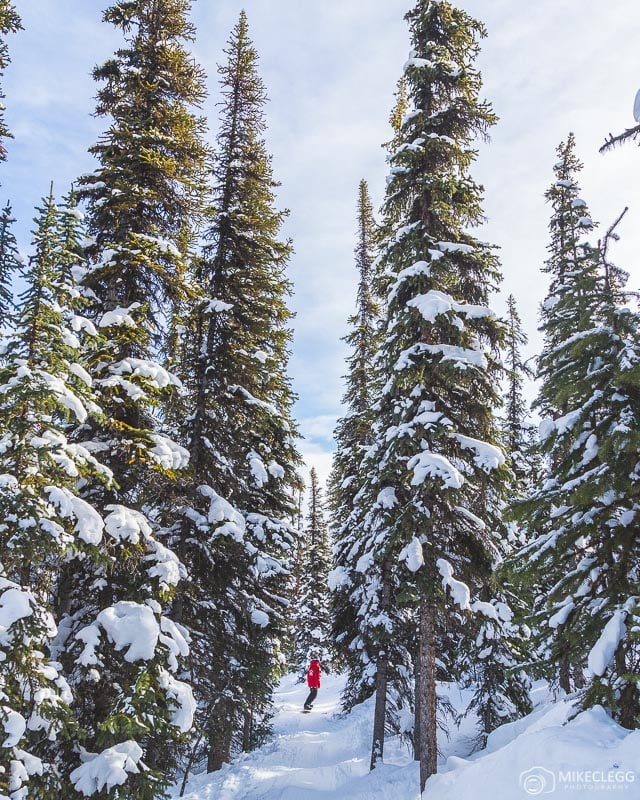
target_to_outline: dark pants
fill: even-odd
[[[304,705],[307,706],[311,705],[316,698],[317,697],[318,689],[316,688],[311,688],[308,696],[306,700]]]

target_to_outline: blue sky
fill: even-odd
[[[328,0],[316,3],[289,0],[195,0],[192,14],[199,33],[193,53],[209,74],[210,96],[205,109],[215,136],[217,91],[216,63],[241,7],[247,10],[251,34],[261,56],[261,71],[270,95],[268,143],[273,155],[281,205],[292,210],[285,227],[295,246],[290,272],[296,290],[292,305],[297,314],[291,371],[299,398],[296,412],[304,438],[301,450],[325,477],[330,464],[331,432],[339,412],[345,351],[339,338],[346,333],[346,318],[352,311],[355,282],[353,259],[357,183],[367,178],[376,208],[382,203],[386,168],[381,144],[389,137],[388,118],[393,92],[410,46],[403,15],[413,5],[407,0]],[[488,33],[480,60],[486,95],[501,118],[488,145],[482,145],[473,175],[485,185],[487,223],[481,237],[501,246],[505,293],[514,292],[536,351],[537,308],[546,291],[539,269],[545,257],[548,212],[542,195],[551,181],[555,145],[572,129],[576,134],[579,153],[585,164],[581,187],[594,217],[605,229],[625,205],[630,206],[614,256],[631,275],[631,287],[640,289],[640,266],[636,256],[640,242],[640,153],[633,143],[602,157],[597,151],[606,134],[631,126],[634,95],[640,84],[637,32],[640,16],[636,0],[618,0],[610,5],[594,0],[537,0],[536,4],[513,0],[465,0],[459,4],[486,24]],[[26,30],[10,40],[12,60],[5,79],[7,119],[15,135],[2,171],[2,201],[10,198],[19,219],[20,244],[26,248],[34,205],[52,180],[60,194],[78,174],[93,167],[87,151],[105,124],[91,116],[95,88],[89,72],[119,44],[117,33],[99,21],[108,0],[15,0]],[[498,296],[493,306],[501,312],[504,300]]]

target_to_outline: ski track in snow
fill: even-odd
[[[198,775],[191,778],[184,796],[185,800],[330,800],[419,800],[418,767],[397,737],[388,738],[385,747],[385,763],[370,774],[369,765],[372,730],[373,698],[356,708],[347,716],[340,718],[340,695],[344,686],[344,675],[324,675],[322,685],[311,714],[302,714],[302,705],[308,693],[307,683],[296,683],[295,675],[284,678],[275,697],[274,738],[254,753],[242,755],[216,773]],[[471,735],[474,721],[468,721],[449,742],[445,739],[442,743],[444,761],[449,755],[467,756],[473,747]],[[459,706],[464,696],[455,688],[450,699]]]
[[[538,793],[546,798],[615,797],[626,800],[640,800],[640,730],[630,732],[617,725],[600,706],[578,714],[575,696],[554,700],[545,684],[539,681],[533,693],[534,711],[525,718],[503,725],[490,735],[485,749],[474,753],[477,719],[470,714],[458,729],[449,719],[449,738],[439,730],[439,772],[428,780],[423,800],[525,800]],[[192,776],[184,800],[420,800],[418,766],[398,737],[388,737],[385,744],[385,763],[369,773],[374,698],[369,699],[343,718],[338,716],[344,676],[323,675],[321,690],[310,714],[301,713],[308,689],[291,675],[284,678],[275,697],[274,738],[257,751],[241,756],[215,773]],[[473,691],[460,689],[453,684],[438,684],[439,695],[447,695],[457,712],[467,706]],[[536,781],[527,789],[524,780]]]

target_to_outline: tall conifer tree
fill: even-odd
[[[267,730],[272,691],[284,663],[279,644],[285,628],[285,599],[295,534],[289,521],[295,513],[294,492],[299,486],[295,425],[290,414],[294,398],[287,372],[291,313],[285,304],[291,288],[285,272],[292,246],[279,237],[285,213],[275,210],[275,181],[264,141],[266,92],[258,71],[258,55],[249,37],[246,14],[242,12],[228,42],[226,63],[219,68],[223,99],[212,179],[213,201],[203,254],[197,265],[196,279],[206,299],[192,309],[185,326],[182,373],[192,407],[181,432],[191,456],[192,472],[198,481],[190,489],[186,523],[177,534],[175,545],[191,571],[190,597],[183,597],[181,618],[206,645],[193,665],[201,707],[207,710],[207,757],[209,770],[220,768],[236,748],[251,749]],[[217,608],[218,619],[204,623],[200,618],[202,604]],[[211,660],[210,636],[214,631],[218,658]],[[189,533],[193,520],[200,530],[196,538]]]
[[[90,420],[77,434],[87,447],[98,452],[114,477],[106,488],[92,491],[91,500],[105,516],[107,529],[115,547],[112,567],[79,563],[67,612],[71,631],[66,658],[73,658],[83,690],[77,709],[92,744],[103,749],[122,747],[123,740],[135,740],[144,751],[144,761],[151,769],[133,778],[128,797],[161,796],[169,780],[178,742],[189,721],[174,712],[169,696],[187,698],[188,690],[172,677],[187,646],[180,630],[162,615],[182,571],[174,555],[153,535],[158,498],[168,492],[175,470],[186,467],[189,453],[162,433],[161,422],[168,396],[178,388],[180,382],[156,361],[169,308],[189,292],[185,282],[184,232],[201,218],[208,150],[203,141],[204,123],[195,113],[205,96],[203,74],[186,49],[195,32],[188,18],[189,0],[118,0],[105,11],[102,18],[122,31],[125,45],[93,73],[100,84],[96,113],[111,120],[108,129],[91,151],[100,162],[96,171],[79,179],[79,195],[87,203],[87,228],[94,241],[88,252],[91,264],[83,280],[85,295],[92,299],[88,312],[103,335],[91,353],[89,367],[104,415]],[[110,620],[137,617],[152,630],[154,624],[164,631],[153,647],[110,654],[107,668],[96,676],[93,658],[106,659],[102,652],[114,640]],[[92,648],[87,638],[101,633],[105,633]],[[77,641],[85,641],[79,654]],[[89,690],[91,680],[100,682]]]
[[[638,688],[637,594],[635,587],[639,561],[638,546],[632,523],[638,512],[637,476],[639,468],[637,454],[639,356],[638,315],[629,308],[625,274],[610,263],[606,250],[615,233],[612,227],[599,248],[589,244],[585,237],[594,230],[585,201],[580,198],[577,176],[582,166],[576,156],[574,137],[559,146],[554,183],[547,195],[552,204],[550,257],[546,266],[552,280],[542,314],[545,346],[539,361],[539,376],[542,382],[538,403],[544,418],[541,424],[542,447],[549,463],[547,478],[522,508],[522,519],[536,538],[523,549],[523,565],[541,590],[534,621],[540,632],[542,662],[554,670],[559,668],[559,684],[566,690],[583,687],[585,667],[591,680],[583,695],[584,705],[604,704],[625,727],[634,728],[640,725],[640,694]]]
[[[4,74],[4,72],[10,61],[8,46],[5,38],[8,34],[16,32],[22,28],[21,20],[11,0],[0,0],[0,81]],[[1,86],[0,87],[0,161],[6,160],[6,149],[4,144],[4,140],[12,137],[4,118],[4,106],[2,102],[5,96]]]
[[[97,116],[112,118],[108,131],[91,150],[100,163],[95,172],[80,179],[80,196],[88,205],[87,228],[96,241],[89,253],[94,265],[84,281],[95,297],[95,312],[106,335],[105,351],[96,360],[95,376],[102,391],[110,428],[97,434],[110,448],[105,460],[113,470],[120,496],[135,495],[139,487],[157,484],[151,477],[155,466],[164,472],[184,465],[184,455],[164,440],[157,442],[156,407],[179,382],[156,363],[156,351],[162,343],[168,304],[186,295],[184,254],[179,249],[185,229],[202,217],[205,175],[209,151],[203,142],[204,122],[192,112],[205,99],[204,75],[184,47],[195,35],[187,16],[191,4],[186,0],[124,0],[112,4],[104,13],[104,20],[122,30],[126,45],[93,73],[96,80],[104,84],[98,91]]]
[[[348,709],[365,698],[372,688],[367,670],[367,655],[363,645],[362,632],[357,622],[357,605],[353,600],[354,582],[358,582],[360,574],[355,571],[354,546],[357,547],[357,537],[350,523],[354,500],[364,480],[360,468],[365,450],[371,439],[372,407],[375,392],[373,385],[375,375],[373,364],[379,336],[380,315],[379,302],[373,290],[375,251],[377,231],[367,185],[364,180],[359,184],[357,212],[357,242],[355,250],[355,261],[358,277],[356,300],[356,313],[349,318],[350,331],[344,339],[349,346],[347,386],[343,401],[347,412],[338,422],[335,433],[336,447],[329,483],[329,494],[335,549],[331,579],[333,592],[334,634],[339,655],[347,664],[349,675],[343,699],[343,707]]]
[[[498,446],[494,409],[499,401],[495,391],[500,368],[494,356],[504,331],[486,304],[501,275],[492,248],[475,239],[467,229],[480,223],[482,191],[468,173],[475,156],[474,138],[485,135],[496,119],[488,104],[478,99],[482,81],[474,63],[485,31],[483,25],[445,0],[421,0],[407,15],[414,48],[404,69],[412,108],[404,117],[400,132],[402,141],[390,157],[381,269],[387,274],[388,306],[380,358],[385,380],[374,426],[375,443],[367,455],[368,485],[363,501],[370,506],[364,530],[371,564],[381,569],[382,581],[374,573],[369,614],[390,594],[389,609],[404,601],[418,611],[418,673],[417,710],[421,789],[437,767],[436,668],[438,654],[471,608],[470,594],[482,585],[498,553],[497,536],[504,456]],[[382,757],[384,715],[375,715],[372,766]],[[376,706],[384,706],[386,687],[380,682],[376,692]],[[386,642],[382,639],[378,662],[384,665]],[[387,636],[393,636],[393,620],[388,616]]]
[[[510,294],[507,300],[507,332],[505,346],[505,376],[507,386],[504,401],[503,441],[516,482],[521,488],[524,483],[533,478],[532,472],[535,467],[535,457],[532,451],[534,442],[532,425],[528,421],[529,412],[524,395],[525,380],[533,378],[534,372],[523,358],[522,349],[528,342],[528,338],[523,328],[521,319],[517,309],[515,297]]]
[[[317,657],[325,668],[330,668],[333,657],[333,649],[331,633],[331,621],[328,586],[331,552],[321,487],[316,469],[312,467],[310,471],[309,504],[306,528],[304,532],[304,553],[300,592],[292,597],[295,608],[295,628],[296,650],[295,669],[302,676],[306,675],[310,657]]]
[[[7,328],[11,323],[14,311],[13,290],[13,280],[21,266],[22,260],[19,254],[16,239],[12,229],[15,220],[12,216],[11,207],[8,202],[0,214],[0,334],[6,334]]]
[[[60,310],[56,252],[58,212],[51,194],[38,210],[33,242],[34,252],[23,275],[27,286],[20,298],[20,309],[0,374],[1,393],[0,418],[2,433],[0,464],[1,479],[0,572],[0,725],[9,734],[0,747],[0,793],[12,799],[24,796],[24,792],[53,800],[60,796],[61,787],[55,750],[47,740],[71,738],[70,691],[51,655],[51,640],[57,631],[49,602],[58,570],[73,539],[91,535],[91,508],[72,496],[78,474],[83,474],[86,461],[67,441],[64,430],[68,418],[85,421],[87,390],[79,376],[74,351],[67,341],[74,336],[66,326]],[[75,530],[64,507],[77,502],[86,513],[87,528]]]

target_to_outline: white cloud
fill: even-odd
[[[215,132],[217,110],[216,65],[229,32],[243,6],[247,9],[251,34],[261,56],[261,69],[270,95],[268,145],[272,149],[281,205],[292,209],[285,228],[296,249],[290,272],[295,284],[296,331],[291,369],[300,399],[296,413],[303,420],[328,420],[338,415],[344,369],[346,318],[353,311],[356,184],[367,177],[376,207],[382,200],[386,168],[380,144],[388,138],[388,118],[394,88],[409,46],[404,14],[412,0],[327,0],[319,5],[290,0],[222,0],[194,3],[194,20],[200,30],[195,53],[208,72],[211,94],[206,109]],[[539,269],[546,256],[548,213],[542,194],[551,182],[556,144],[573,129],[584,164],[583,195],[604,229],[626,203],[632,206],[614,254],[619,265],[631,271],[631,287],[638,288],[640,273],[635,261],[639,233],[640,189],[637,179],[640,155],[633,144],[601,157],[596,150],[609,130],[617,132],[632,124],[633,100],[638,84],[635,0],[618,0],[614,6],[587,0],[540,0],[534,6],[514,0],[465,0],[462,7],[485,22],[489,31],[480,59],[487,96],[502,119],[492,133],[492,144],[482,146],[474,174],[485,186],[488,222],[481,235],[501,246],[506,293],[514,292],[536,349],[537,306],[546,289]],[[25,239],[35,204],[53,177],[60,191],[92,162],[86,151],[104,125],[90,116],[96,88],[89,75],[93,65],[110,54],[119,36],[100,22],[100,9],[107,4],[60,0],[17,0],[27,29],[9,40],[13,61],[5,81],[7,116],[17,135],[2,170],[3,192],[13,199]],[[302,447],[328,473],[327,430]]]

